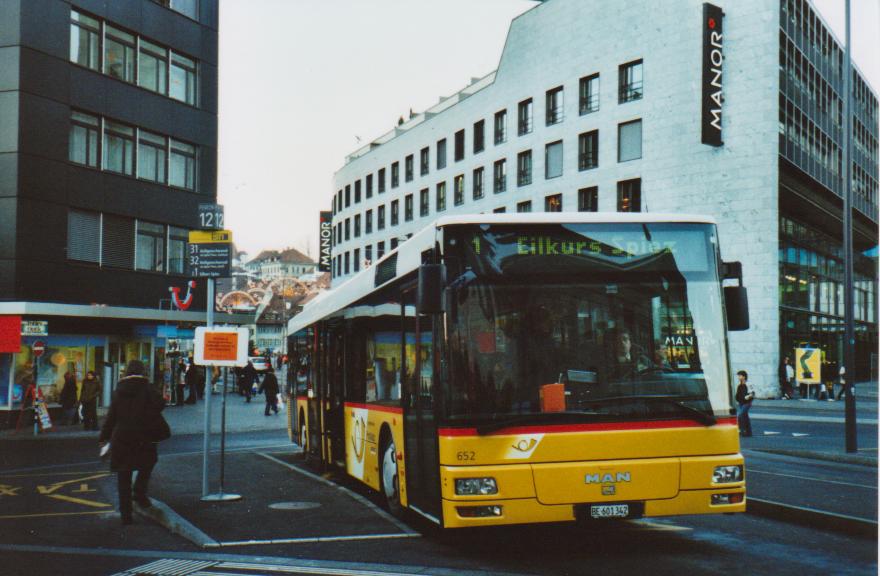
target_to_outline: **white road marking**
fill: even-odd
[[[768,436],[773,435],[777,435],[781,434],[781,432],[773,431],[765,431],[764,430],[763,435]]]
[[[802,437],[809,436],[809,434],[805,433],[792,433],[792,436],[795,437]]]
[[[204,548],[211,548],[245,546],[257,545],[290,544],[318,543],[356,541],[393,539],[410,538],[420,537],[421,535],[417,533],[396,533],[392,534],[377,534],[342,536],[314,537],[289,538],[258,540],[254,540],[234,541],[211,543],[205,545]]]
[[[309,478],[341,491],[345,493],[355,500],[371,509],[380,516],[393,524],[406,534],[415,535],[420,535],[404,523],[360,495],[340,485],[319,476],[306,471],[299,468],[263,452],[257,452],[258,455],[277,463],[291,470]]]
[[[830,480],[814,477],[780,473],[758,470],[747,468],[747,474],[755,474],[753,473],[800,479],[820,482],[834,484],[871,489],[876,490],[879,488],[875,485],[868,485]]]
[[[845,423],[845,418],[841,417],[816,416],[808,415],[792,415],[769,413],[761,413],[749,412],[750,419],[767,420],[788,421],[827,423],[836,423],[840,424]],[[879,421],[875,418],[858,418],[856,423],[867,425],[877,425]]]

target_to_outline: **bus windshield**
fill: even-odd
[[[448,286],[445,299],[449,326],[447,393],[448,420],[478,424],[623,420],[691,419],[708,425],[731,412],[731,398],[714,226],[706,224],[623,224],[483,225],[448,227],[444,233]]]

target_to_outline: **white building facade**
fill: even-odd
[[[785,121],[780,112],[784,75],[780,74],[780,30],[786,28],[789,8],[810,11],[806,0],[716,2],[723,11],[723,63],[722,146],[701,143],[704,6],[696,0],[669,0],[661,6],[646,0],[609,4],[595,0],[548,0],[513,20],[498,69],[350,155],[333,180],[333,285],[339,284],[441,215],[501,211],[631,211],[704,214],[717,218],[723,260],[741,261],[751,309],[751,330],[731,335],[731,366],[748,370],[760,396],[775,395],[783,335],[781,296],[781,222],[787,222],[781,192],[786,173],[802,173],[786,164],[783,139]],[[876,246],[877,160],[866,171],[865,202],[860,214],[869,231],[864,242]],[[867,89],[867,146],[876,158],[876,95]],[[876,343],[876,283],[868,283],[865,322]],[[815,193],[832,197],[836,192],[832,186]],[[815,176],[805,178],[811,186],[821,187]],[[792,211],[796,214],[805,209],[794,201]]]

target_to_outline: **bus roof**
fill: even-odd
[[[306,304],[301,312],[289,320],[287,334],[294,334],[314,323],[340,311],[374,291],[418,268],[422,261],[422,253],[434,246],[439,230],[446,226],[480,224],[551,224],[600,223],[675,223],[716,224],[715,218],[709,216],[688,214],[573,212],[551,213],[539,212],[535,213],[516,213],[466,214],[440,217],[374,263],[334,289],[324,292]],[[375,284],[376,268],[396,257],[396,273],[381,284]]]

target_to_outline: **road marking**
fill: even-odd
[[[825,423],[836,423],[840,424],[845,423],[845,418],[837,417],[815,416],[800,416],[771,413],[762,413],[750,412],[750,419],[767,420],[790,421]],[[879,421],[875,418],[873,419],[867,418],[857,418],[857,423],[863,425],[877,425]]]
[[[89,476],[55,483],[47,486],[43,485],[39,485],[37,488],[39,493],[44,495],[53,493],[65,486],[69,484],[80,483],[88,480],[92,480],[102,478],[109,476],[109,473],[101,473]]]
[[[419,535],[414,530],[393,516],[381,509],[371,502],[362,496],[340,485],[319,476],[306,471],[265,453],[257,452],[258,455],[270,460],[290,469],[295,472],[331,487],[335,488],[345,493],[355,500],[371,509],[379,515],[393,524],[407,534]]]
[[[868,485],[830,480],[814,477],[796,475],[772,472],[747,468],[747,474],[753,473],[778,476],[783,477],[794,478],[814,481],[848,486],[872,489],[877,490],[878,489],[876,485]]]
[[[22,478],[35,477],[50,476],[54,477],[61,476],[69,476],[74,475],[93,474],[98,471],[79,471],[77,472],[52,472],[33,474],[6,474],[0,473],[0,478]],[[80,464],[71,464],[71,466],[78,465]]]
[[[17,493],[20,487],[15,486],[7,484],[0,484],[0,497],[7,496],[20,496]]]
[[[775,431],[765,431],[764,430],[763,435],[767,436],[774,435],[778,435],[782,433]]]
[[[0,519],[16,519],[29,518],[52,517],[62,516],[85,515],[108,514],[113,514],[113,511],[102,510],[100,511],[68,512],[60,513],[46,513],[30,514],[8,515],[4,515],[0,516]]]
[[[49,494],[48,497],[56,499],[74,503],[93,507],[97,507],[101,508],[110,507],[111,504],[84,499],[68,496],[61,494]]]
[[[289,544],[338,542],[411,538],[421,537],[419,533],[396,533],[394,534],[377,534],[341,536],[290,538],[259,540],[234,541],[211,543],[205,544],[204,548],[232,547],[256,545]]]
[[[407,572],[390,572],[371,570],[345,569],[316,567],[312,566],[281,566],[266,564],[255,564],[231,562],[223,562],[214,567],[218,568],[246,570],[267,570],[284,573],[323,574],[345,576],[387,576],[391,574],[402,576],[417,576],[413,573]]]
[[[642,520],[635,520],[634,523],[638,525],[648,527],[652,530],[657,531],[670,531],[675,532],[688,531],[692,531],[693,528],[675,525],[676,524],[666,524]]]
[[[189,560],[162,559],[117,573],[112,576],[155,575],[173,574],[177,576],[244,576],[247,572],[216,572],[208,569],[237,570],[252,572],[291,574],[306,574],[344,576],[416,576],[421,573],[412,572],[386,571],[334,568],[305,565],[280,565],[274,564],[218,561],[208,562]]]
[[[805,433],[792,433],[792,436],[795,437],[802,437],[809,436],[809,434]]]

